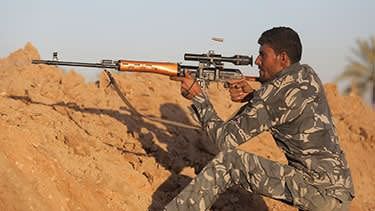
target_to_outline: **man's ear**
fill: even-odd
[[[290,66],[291,64],[290,58],[289,58],[288,54],[284,51],[280,53],[280,60],[281,64],[284,68]]]

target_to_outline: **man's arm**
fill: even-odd
[[[199,121],[208,134],[216,144],[220,150],[233,148],[264,131],[282,124],[292,121],[303,113],[307,105],[314,101],[319,89],[319,84],[311,74],[306,75],[302,73],[291,76],[294,83],[280,83],[285,79],[283,78],[263,86],[253,94],[252,99],[245,105],[241,109],[236,116],[226,122],[219,118],[208,98],[204,96],[197,84],[192,85],[192,80],[186,79],[182,80],[181,91],[192,90],[200,90],[189,95],[188,99],[193,97],[193,104]]]
[[[181,81],[181,93],[184,97],[193,101],[193,107],[199,121],[210,137],[220,150],[230,149],[235,147],[260,133],[261,132],[269,129],[271,123],[268,110],[267,112],[263,100],[258,97],[260,96],[254,97],[253,90],[248,83],[240,80],[230,82],[230,90],[231,99],[236,102],[243,102],[251,96],[251,101],[241,108],[237,115],[230,120],[226,122],[219,118],[208,98],[202,91],[199,85],[188,75],[186,77],[172,78],[175,80]]]
[[[317,77],[313,74],[306,68],[306,71],[302,71],[298,74],[293,75],[295,83],[288,83],[284,86],[282,82],[285,78],[280,79],[274,83],[269,83],[260,88],[261,89],[254,92],[251,100],[247,104],[243,106],[238,114],[227,122],[222,121],[217,115],[208,99],[201,94],[193,98],[193,103],[199,120],[204,128],[220,150],[232,148],[242,143],[264,131],[292,121],[302,115],[309,115],[312,111],[311,105],[317,100],[317,96],[321,90]]]
[[[219,118],[208,98],[203,95],[198,95],[193,98],[193,107],[202,126],[220,150],[224,150],[231,149],[243,143],[262,132],[268,130],[271,126],[271,119],[262,99],[261,99],[255,94],[252,100],[241,108],[240,112],[234,117],[226,122]]]

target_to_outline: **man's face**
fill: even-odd
[[[260,79],[262,81],[267,81],[271,79],[277,73],[284,69],[282,54],[276,54],[274,50],[267,44],[262,44],[264,45],[261,45],[259,50],[259,54],[256,59],[255,62],[259,69]]]

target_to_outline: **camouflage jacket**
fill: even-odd
[[[193,98],[193,107],[202,126],[220,150],[230,149],[248,140],[264,131],[271,132],[277,144],[283,151],[288,161],[288,164],[305,175],[307,181],[315,186],[325,194],[344,200],[349,200],[355,195],[350,171],[343,152],[340,147],[338,137],[321,81],[310,66],[296,63],[278,73],[273,79],[262,84],[261,88],[253,93],[252,99],[242,107],[234,117],[225,122],[219,118],[207,97],[202,95]]]

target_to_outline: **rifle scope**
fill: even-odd
[[[185,53],[184,56],[184,60],[189,61],[198,61],[203,63],[220,64],[223,62],[229,62],[235,65],[253,65],[253,58],[252,56],[240,55],[235,55],[231,57],[226,57],[222,56],[219,54],[207,53],[209,54],[201,54]]]

